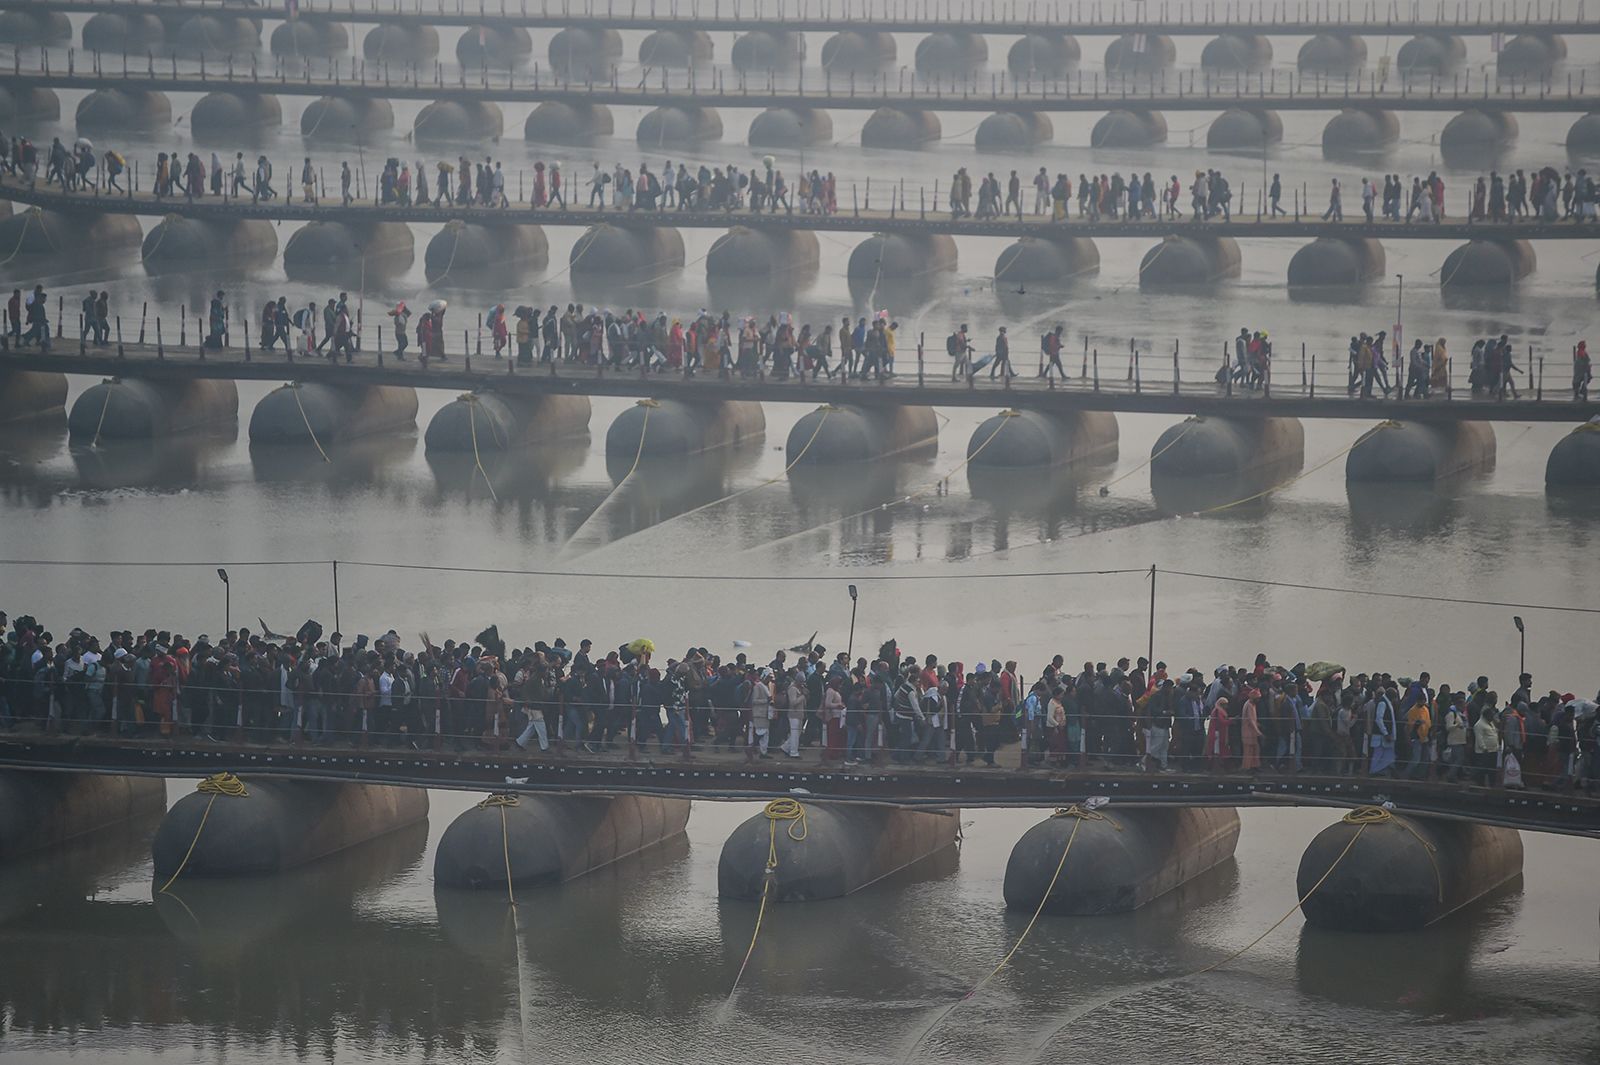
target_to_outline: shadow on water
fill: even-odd
[[[414,435],[384,434],[326,446],[326,456],[313,444],[251,444],[249,449],[251,465],[256,481],[264,484],[319,485],[337,493],[369,490],[399,470],[411,458],[417,443]]]
[[[1362,935],[1303,925],[1295,957],[1297,984],[1304,994],[1363,1009],[1402,1010],[1467,1020],[1483,1015],[1484,997],[1499,998],[1508,989],[1485,986],[1475,991],[1474,960],[1494,938],[1505,936],[1514,923],[1521,905],[1522,881],[1520,875],[1487,898],[1422,931]]]
[[[110,882],[124,877],[149,860],[150,843],[163,814],[154,812],[34,854],[0,863],[0,925],[27,919],[38,909],[59,903],[62,899],[93,898]]]
[[[80,487],[99,490],[128,487],[183,489],[203,485],[206,462],[236,443],[238,432],[236,424],[212,431],[145,440],[101,441],[98,445],[72,444],[69,451]]]
[[[734,277],[707,274],[707,310],[718,315],[726,309],[737,318],[740,314],[753,314],[763,319],[769,312],[760,309],[793,307],[799,302],[799,298],[818,278],[817,268],[779,272],[766,276]],[[813,320],[799,317],[795,328],[810,322],[817,333],[834,319],[830,316]]]
[[[1345,307],[1362,306],[1371,291],[1371,286],[1365,283],[1351,284],[1298,285],[1291,284],[1286,288],[1290,302],[1320,305]]]
[[[1489,314],[1501,314],[1514,315],[1523,311],[1524,303],[1520,292],[1515,286],[1493,285],[1466,285],[1454,284],[1441,286],[1440,292],[1441,304],[1445,309],[1453,311],[1473,311]],[[1503,332],[1495,319],[1490,324],[1490,328],[1478,331],[1486,334]]]
[[[1270,511],[1273,494],[1268,490],[1290,478],[1299,470],[1300,462],[1290,464],[1277,464],[1240,474],[1201,477],[1165,476],[1151,471],[1150,481],[1152,498],[1159,510],[1168,515],[1198,516],[1205,515],[1240,520],[1255,520]]]
[[[434,477],[440,502],[458,497],[470,500],[488,499],[492,486],[493,496],[502,503],[531,500],[546,500],[551,497],[559,480],[579,468],[589,454],[590,442],[587,434],[516,450],[485,452],[476,457],[470,453],[427,450],[425,460]]]
[[[272,876],[231,879],[180,878],[166,894],[159,890],[166,878],[155,877],[150,884],[156,910],[173,937],[188,948],[214,955],[237,953],[275,939],[291,929],[298,933],[345,924],[352,920],[357,895],[378,888],[417,865],[427,848],[428,828],[425,820],[294,870]]]
[[[1472,480],[1482,480],[1484,475],[1465,474],[1448,480],[1430,483],[1391,484],[1346,482],[1351,531],[1363,540],[1373,534],[1396,534],[1409,538],[1436,537],[1450,532],[1461,516],[1461,492]]]
[[[756,462],[761,450],[758,442],[686,456],[643,456],[636,465],[634,454],[608,453],[604,462],[615,489],[590,516],[602,524],[588,533],[598,533],[603,543],[633,534],[729,494],[731,480]]]

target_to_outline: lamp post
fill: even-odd
[[[1526,672],[1525,663],[1525,649],[1526,637],[1524,621],[1521,616],[1513,616],[1513,623],[1519,634],[1519,677]]]
[[[1398,348],[1403,341],[1403,274],[1397,273],[1396,276],[1398,285],[1397,296],[1397,312],[1395,330],[1395,343]]]
[[[852,608],[849,635],[847,646],[847,667],[853,660],[853,638],[856,616],[858,597],[857,587],[851,583],[848,587],[848,593],[852,602]]]
[[[225,623],[223,631],[226,634],[231,626],[231,589],[227,572],[224,568],[218,568],[217,573],[225,589]]]

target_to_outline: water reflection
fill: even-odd
[[[236,424],[201,433],[190,433],[147,440],[102,441],[96,446],[73,445],[68,450],[80,484],[84,488],[99,490],[129,487],[181,489],[204,485],[206,467],[234,445],[239,431]]]
[[[494,451],[479,454],[427,450],[424,456],[438,490],[435,502],[475,501],[493,498],[503,503],[531,500],[547,500],[554,494],[559,480],[577,470],[587,458],[590,444],[586,435],[541,443],[536,446],[508,452]]]
[[[337,925],[351,922],[358,896],[389,883],[420,863],[429,837],[426,820],[294,870],[272,876],[231,879],[180,878],[165,894],[159,890],[164,879],[152,879],[151,888],[155,909],[173,937],[185,946],[204,955],[221,956],[237,953],[278,938],[289,930],[302,935],[308,927]]]
[[[159,812],[153,812],[35,854],[0,862],[0,925],[28,919],[38,909],[69,899],[92,899],[109,884],[128,875],[132,869],[149,860],[151,838],[163,815]]]
[[[1413,932],[1360,935],[1303,925],[1295,958],[1297,985],[1305,994],[1364,1009],[1399,1009],[1460,1020],[1482,1016],[1484,1003],[1472,989],[1480,982],[1473,972],[1473,962],[1491,940],[1505,935],[1516,920],[1521,902],[1522,880],[1520,875],[1491,896],[1426,929]],[[1483,992],[1492,996],[1501,993],[1486,987]]]
[[[1165,476],[1152,471],[1150,479],[1152,498],[1160,510],[1170,515],[1197,515],[1207,512],[1234,520],[1257,519],[1270,511],[1275,493],[1268,491],[1297,472],[1303,463],[1297,458],[1290,462],[1276,463],[1246,473],[1203,477],[1181,476]]]
[[[1461,489],[1473,475],[1465,475],[1447,482],[1392,484],[1373,482],[1347,482],[1350,530],[1357,540],[1364,542],[1378,535],[1398,535],[1408,538],[1434,537],[1450,533],[1459,518]]]
[[[403,466],[412,458],[417,442],[414,435],[383,434],[324,446],[325,451],[312,444],[251,444],[249,450],[251,465],[256,481],[264,484],[321,485],[337,496],[368,492],[396,482],[404,473]]]

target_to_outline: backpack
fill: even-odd
[[[961,349],[958,334],[952,333],[947,339],[947,353],[953,358],[958,357]]]

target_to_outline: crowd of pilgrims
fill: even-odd
[[[1186,184],[1175,174],[1158,184],[1150,173],[1079,174],[1076,183],[1063,171],[1052,179],[1043,165],[1029,179],[1012,170],[1004,182],[991,170],[978,179],[974,206],[974,182],[966,167],[957,168],[943,194],[952,219],[1023,218],[1031,186],[1033,215],[1066,220],[1075,199],[1080,219],[1178,219],[1187,200],[1192,220],[1231,219],[1233,192],[1229,179],[1216,169],[1198,169]],[[625,210],[737,210],[832,214],[838,210],[837,178],[814,168],[790,181],[768,156],[759,167],[666,161],[654,172],[646,161],[634,169],[617,163],[607,169],[594,161],[583,179],[589,208]],[[390,156],[376,179],[375,200],[385,205],[442,207],[446,205],[511,206],[511,193],[534,208],[567,208],[572,195],[559,163],[533,162],[529,187],[510,190],[502,159],[469,160],[464,154],[455,160],[406,162]],[[1584,167],[1574,172],[1547,166],[1477,176],[1471,185],[1468,220],[1489,222],[1593,220],[1600,209],[1600,189]],[[262,154],[250,165],[239,151],[228,164],[214,151],[207,162],[195,152],[158,152],[151,182],[155,197],[250,196],[253,203],[277,196],[272,162]],[[1361,179],[1361,206],[1367,220],[1442,222],[1447,214],[1445,181],[1436,170],[1405,182],[1398,173]],[[125,191],[118,181],[129,167],[125,156],[115,148],[99,153],[83,138],[69,148],[55,137],[45,157],[45,181],[70,192],[98,188],[102,180],[109,191]],[[31,187],[37,180],[40,152],[27,137],[0,135],[0,173],[18,177]],[[324,169],[305,156],[299,170],[302,200],[315,204],[329,197]],[[343,206],[365,198],[363,176],[343,159],[334,177]],[[1270,217],[1285,215],[1281,177],[1273,174],[1260,210]],[[1343,220],[1344,186],[1332,177],[1325,219]]]
[[[1349,339],[1347,394],[1370,398],[1379,391],[1386,399],[1398,391],[1402,399],[1422,399],[1446,396],[1451,384],[1451,367],[1446,338],[1440,337],[1429,343],[1417,338],[1402,358],[1399,342],[1386,346],[1386,332],[1381,330],[1374,335],[1362,333]],[[1527,375],[1529,368],[1516,364],[1515,349],[1506,334],[1475,340],[1471,349],[1467,383],[1472,397],[1521,398],[1515,375]],[[1586,401],[1592,376],[1592,363],[1584,340],[1573,349],[1571,387],[1574,400]],[[1405,376],[1403,385],[1399,377],[1403,368]]]
[[[492,625],[473,639],[436,644],[423,632],[414,651],[393,631],[347,643],[308,620],[294,636],[240,629],[213,641],[155,629],[112,631],[104,642],[76,627],[59,639],[33,617],[0,617],[0,725],[71,733],[244,742],[585,754],[622,750],[689,756],[696,750],[758,759],[816,757],[835,764],[941,762],[994,765],[1003,751],[1019,765],[1155,772],[1367,774],[1509,786],[1595,787],[1600,771],[1596,748],[1597,702],[1566,693],[1537,694],[1527,673],[1504,700],[1482,675],[1462,688],[1381,673],[1351,673],[1333,662],[1279,666],[1258,654],[1253,665],[1169,671],[1165,662],[1086,662],[1075,672],[1058,654],[1030,681],[1013,661],[946,662],[884,642],[872,658],[829,653],[814,640],[759,662],[743,651],[726,660],[701,646],[660,662],[652,641],[639,639],[602,653],[586,638],[573,649],[561,638],[516,649]]]

